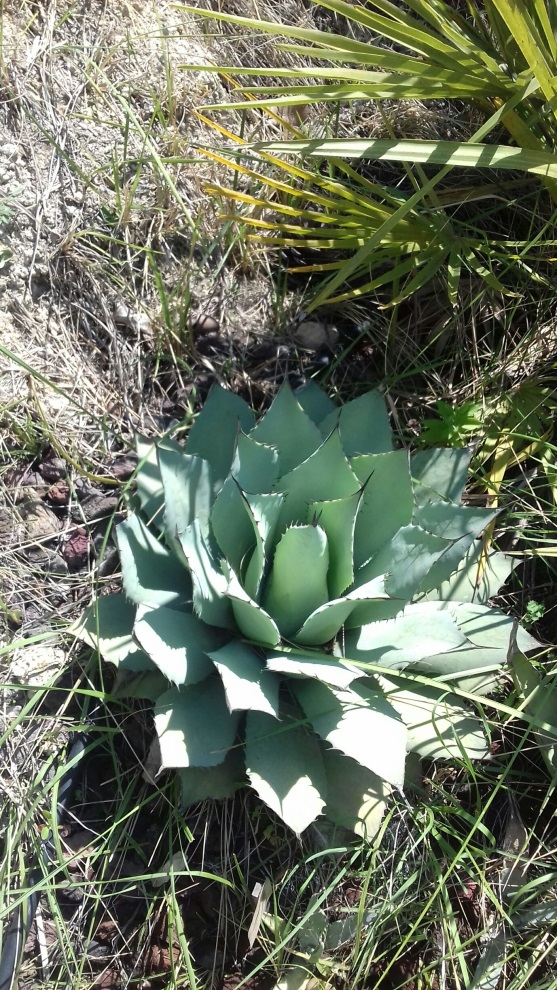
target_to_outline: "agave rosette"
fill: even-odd
[[[162,767],[179,770],[184,805],[205,797],[223,798],[247,783],[297,833],[321,815],[369,837],[378,827],[390,789],[403,787],[407,752],[429,757],[484,757],[489,745],[476,712],[458,697],[458,687],[474,692],[489,690],[508,653],[513,620],[485,603],[511,569],[501,555],[493,555],[478,587],[478,536],[495,515],[491,510],[460,505],[470,457],[467,450],[436,449],[410,454],[395,448],[381,393],[372,391],[339,408],[312,382],[295,394],[285,384],[266,413],[258,419],[241,398],[215,386],[182,445],[174,440],[137,441],[140,460],[129,517],[117,529],[124,592],[98,598],[83,616],[77,633],[122,671],[128,693],[153,698]],[[515,641],[519,651],[531,649],[536,643],[521,629]]]

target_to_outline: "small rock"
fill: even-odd
[[[39,469],[42,476],[46,481],[55,482],[66,476],[66,463],[61,457],[52,457],[42,462]]]
[[[64,667],[66,661],[65,652],[59,647],[41,643],[31,644],[14,650],[10,666],[10,676],[21,683],[36,686],[42,686],[48,684],[58,677]]]
[[[297,345],[305,350],[316,351],[326,348],[332,349],[338,340],[338,331],[333,325],[328,326],[316,320],[306,320],[299,324],[292,334],[292,338]]]
[[[40,546],[36,546],[26,549],[25,553],[26,557],[30,564],[34,565],[39,569],[45,573],[60,576],[68,574],[68,567],[62,556],[58,553]]]
[[[63,557],[71,571],[76,571],[87,564],[89,555],[89,538],[84,527],[77,527],[66,542],[63,549]]]
[[[132,310],[126,303],[117,303],[113,310],[113,319],[116,324],[132,330],[142,336],[150,337],[152,334],[151,322],[147,314]]]
[[[110,468],[112,476],[119,480],[126,480],[132,476],[137,467],[138,462],[138,458],[136,454],[130,453],[116,459]]]
[[[218,333],[220,329],[220,325],[217,319],[209,314],[201,313],[191,322],[191,329],[194,334],[203,334]]]
[[[50,509],[39,499],[35,497],[33,492],[33,497],[27,497],[18,507],[18,511],[23,522],[27,539],[33,542],[52,537],[60,531],[60,523],[54,512]]]
[[[70,491],[69,484],[64,480],[60,480],[49,488],[47,492],[47,496],[50,501],[56,505],[66,505],[69,499]]]
[[[21,486],[34,489],[41,493],[45,490],[46,486],[43,478],[38,471],[31,470],[29,464],[20,464],[12,467],[6,471],[3,480],[6,489],[12,491],[16,502],[22,499],[26,495],[21,491]]]
[[[86,496],[80,504],[72,513],[72,517],[79,521],[83,520],[92,521],[108,515],[114,512],[117,507],[119,500],[117,496],[91,494]]]

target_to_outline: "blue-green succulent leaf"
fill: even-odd
[[[450,578],[434,589],[428,590],[424,597],[428,600],[476,602],[484,604],[496,594],[509,577],[517,563],[517,559],[502,553],[492,552],[485,556],[482,543],[478,542],[471,546]]]
[[[455,617],[459,627],[468,640],[478,647],[490,647],[501,651],[501,663],[512,655],[512,648],[517,652],[525,653],[539,648],[539,643],[510,616],[498,609],[477,603],[459,603],[454,608]]]
[[[155,724],[160,743],[162,768],[199,767],[211,767],[222,763],[235,740],[239,718],[238,714],[229,712],[220,678],[216,676],[204,680],[197,684],[180,689],[173,687],[158,698],[155,705]]]
[[[204,623],[225,628],[234,628],[234,621],[230,602],[226,595],[228,582],[222,571],[219,561],[202,524],[196,519],[179,537],[182,550],[190,568],[193,584],[193,598],[194,610]]]
[[[267,653],[266,660],[266,665],[269,670],[293,677],[314,678],[327,684],[341,688],[347,688],[354,680],[364,676],[361,670],[326,654],[313,653],[301,654],[297,652],[281,652],[279,653]]]
[[[183,454],[183,448],[175,441],[165,438],[154,443],[152,440],[138,436],[136,440],[136,448],[139,462],[135,480],[137,492],[142,510],[147,519],[151,522],[162,532],[164,525],[164,494],[162,480],[160,472],[158,451],[163,448],[174,454]]]
[[[264,608],[274,619],[283,636],[289,638],[301,627],[308,616],[328,600],[327,576],[329,567],[329,554],[326,534],[320,526],[306,525],[289,527],[278,543],[263,600]]]
[[[231,474],[242,490],[248,493],[266,493],[272,490],[279,477],[279,455],[275,447],[259,443],[251,436],[241,433],[238,436],[236,451],[231,469]]]
[[[279,519],[284,500],[284,496],[280,493],[255,495],[244,493],[246,506],[249,512],[255,536],[255,546],[247,565],[243,584],[248,595],[255,600],[259,600],[263,580],[266,574],[267,565],[270,561]]]
[[[192,582],[187,569],[170,551],[166,546],[157,540],[138,515],[132,514],[116,528],[116,538],[120,556],[124,591],[132,602],[154,606],[174,603],[179,606],[185,606],[192,596]]]
[[[244,497],[236,481],[230,475],[225,481],[215,500],[211,515],[211,527],[220,553],[232,567],[238,576],[241,572],[242,566],[247,554],[252,551],[256,543],[256,535],[253,522]]]
[[[178,451],[161,445],[158,449],[159,468],[163,486],[164,498],[164,526],[167,543],[181,556],[179,537],[195,519],[207,529],[213,496],[212,481],[208,462],[197,456],[186,454],[182,447]]]
[[[312,502],[341,499],[359,493],[361,486],[345,456],[341,446],[338,430],[332,433],[310,457],[287,474],[281,477],[279,484],[281,492],[285,494],[286,499],[280,518],[278,530],[280,532],[293,523],[299,523],[307,518],[308,508]]]
[[[467,448],[434,448],[414,453],[411,459],[411,473],[414,484],[414,496],[417,505],[422,505],[440,498],[447,499],[456,503],[460,502],[465,487],[471,455],[471,450]]]
[[[318,742],[304,727],[294,722],[278,725],[273,717],[259,712],[249,712],[246,721],[246,761],[248,777],[252,786],[264,802],[291,828],[299,835],[321,814],[325,804],[326,778]]]
[[[327,818],[339,827],[349,829],[365,840],[370,841],[378,831],[385,813],[391,788],[386,781],[353,759],[322,743],[321,750],[327,781],[327,802],[324,812]]]
[[[450,612],[440,610],[437,603],[420,602],[406,606],[403,612],[392,618],[370,623],[361,627],[347,630],[345,636],[345,650],[347,659],[401,669],[435,654],[456,650],[465,645],[467,641]]]
[[[414,521],[428,532],[448,540],[458,540],[465,536],[471,535],[475,538],[496,516],[498,510],[494,510],[464,506],[448,502],[429,502],[417,508],[414,514]]]
[[[403,786],[407,736],[406,727],[397,712],[380,691],[375,691],[366,684],[355,682],[349,690],[334,689],[314,680],[294,682],[293,691],[317,735],[336,749],[355,760],[393,785],[399,787]]]
[[[177,772],[181,787],[181,805],[182,809],[207,799],[223,800],[232,796],[242,786],[247,783],[244,762],[243,748],[239,746],[233,746],[228,752],[223,762],[213,767],[191,767],[180,769]]]
[[[149,669],[138,673],[128,671],[124,669],[119,669],[111,693],[114,697],[129,699],[147,700],[151,702],[170,687],[169,680],[151,663]]]
[[[170,681],[178,686],[196,683],[214,672],[214,667],[208,655],[210,650],[214,650],[223,643],[225,636],[221,630],[213,628],[200,621],[195,615],[181,612],[165,607],[151,608],[139,607],[134,628],[134,637],[159,669]]]
[[[255,420],[253,413],[249,407],[240,397],[218,385],[214,385],[201,411],[194,422],[189,432],[186,444],[186,453],[198,455],[206,460],[210,465],[213,482],[217,492],[230,471],[236,449],[237,437],[240,429],[247,433],[253,428]]]
[[[87,607],[78,621],[71,630],[74,635],[98,651],[103,658],[123,670],[136,672],[153,671],[153,663],[140,647],[133,636],[133,630],[136,608],[122,593],[100,597]]]
[[[321,433],[326,436],[339,424],[342,447],[346,456],[351,457],[361,454],[371,454],[391,451],[393,446],[391,429],[384,399],[378,391],[371,391],[345,404],[330,414],[320,425]]]
[[[415,522],[427,531],[450,541],[450,544],[442,555],[434,564],[421,585],[420,591],[424,592],[438,587],[454,573],[477,537],[497,514],[497,510],[491,510],[457,505],[447,502],[430,502],[417,509],[414,518]]]
[[[320,431],[305,412],[294,396],[289,385],[285,383],[281,388],[269,409],[251,432],[251,438],[260,443],[274,446],[279,454],[280,475],[284,475],[310,456],[320,445],[322,440]]]
[[[352,458],[350,462],[352,469],[364,487],[363,494],[356,521],[354,545],[354,561],[356,567],[360,567],[394,537],[398,530],[411,523],[414,504],[408,454],[404,449],[385,453],[363,455]]]
[[[218,670],[223,683],[227,704],[230,711],[237,711],[257,710],[279,718],[279,680],[262,662],[248,645],[239,641],[232,641],[209,655]]]
[[[463,705],[458,697],[440,688],[409,683],[405,680],[388,678],[381,676],[380,681],[390,702],[399,713],[408,728],[408,751],[418,753],[422,758],[439,759],[456,758],[483,759],[488,751],[488,745],[484,729],[479,718]]]
[[[385,575],[385,588],[390,597],[410,600],[420,587],[434,564],[450,546],[449,542],[427,532],[418,526],[411,524],[401,528],[391,540],[381,548],[376,555],[356,572],[355,585],[358,586],[380,575]]]
[[[315,519],[326,533],[329,551],[328,589],[330,599],[337,599],[354,581],[354,534],[356,517],[361,498],[361,491],[344,498],[314,502],[309,506],[307,522],[312,524]]]
[[[226,593],[230,601],[238,629],[250,641],[266,646],[276,646],[280,641],[280,632],[274,620],[255,600],[251,599],[240,583],[234,571],[223,560],[222,565],[223,571],[227,578],[227,586]]]
[[[384,577],[380,576],[371,580],[360,587],[354,589],[342,598],[328,602],[313,612],[306,620],[303,625],[294,635],[293,640],[302,645],[321,645],[331,641],[356,610],[367,607],[372,603],[387,598],[384,583]],[[397,605],[398,610],[403,607],[404,601]]]
[[[318,426],[326,417],[335,412],[337,407],[324,390],[319,387],[313,379],[308,379],[305,385],[295,391],[294,396],[303,409],[313,422]]]

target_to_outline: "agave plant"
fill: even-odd
[[[175,440],[137,441],[140,460],[129,517],[117,529],[124,592],[98,598],[83,616],[76,632],[123,672],[128,693],[152,698],[162,766],[179,770],[184,806],[205,797],[223,798],[246,783],[298,834],[320,815],[369,837],[377,829],[390,789],[403,787],[407,752],[426,757],[482,758],[489,749],[484,724],[458,694],[488,690],[508,655],[513,620],[484,603],[510,569],[502,555],[492,556],[478,583],[478,537],[495,512],[460,504],[470,455],[467,450],[432,449],[414,454],[395,448],[383,397],[374,390],[338,408],[312,381],[295,395],[285,384],[260,420],[240,397],[215,386],[182,445]],[[516,649],[530,650],[536,642],[519,629]]]

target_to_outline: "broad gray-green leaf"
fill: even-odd
[[[247,433],[253,428],[255,420],[253,413],[249,407],[240,397],[218,385],[213,386],[203,407],[190,429],[186,444],[187,454],[195,454],[205,459],[210,465],[215,490],[219,489],[230,470],[236,449],[236,441],[240,429]]]
[[[263,601],[265,609],[274,619],[283,636],[290,637],[301,627],[308,616],[328,600],[327,576],[329,565],[329,557],[326,533],[319,525],[292,526],[286,531],[277,546],[272,567]]]
[[[327,684],[342,688],[348,688],[354,680],[362,676],[362,672],[357,668],[336,658],[332,658],[327,654],[311,654],[303,655],[292,653],[269,653],[266,657],[266,665],[269,670],[286,674],[290,677],[314,678]]]
[[[387,598],[384,583],[384,577],[380,576],[356,588],[340,599],[328,602],[313,612],[294,636],[294,641],[305,646],[318,646],[329,642],[334,638],[345,623],[349,623],[354,612],[380,600]],[[397,608],[402,608],[402,604]]]
[[[337,599],[354,581],[354,532],[356,516],[362,493],[358,492],[346,498],[314,502],[309,505],[307,522],[312,523],[315,518],[326,534],[329,552],[328,590],[330,599]]]
[[[279,473],[279,455],[275,447],[259,443],[251,436],[240,433],[238,436],[237,445],[231,469],[231,474],[242,490],[249,493],[263,493],[270,492],[278,479]]]
[[[139,673],[125,670],[120,667],[117,673],[115,683],[112,689],[111,694],[119,698],[145,700],[152,701],[170,688],[168,679],[151,663],[150,669]]]
[[[449,502],[440,501],[434,502],[430,501],[417,508],[414,514],[414,521],[425,530],[433,534],[448,540],[457,540],[467,535],[478,536],[483,530],[497,515],[497,510],[493,510],[459,505]]]
[[[447,502],[430,502],[418,508],[415,514],[414,521],[427,531],[450,541],[450,544],[442,555],[434,564],[421,585],[421,591],[426,591],[438,587],[445,581],[449,580],[461,562],[476,538],[497,514],[497,510],[491,510],[457,505]]]
[[[224,761],[217,766],[209,767],[191,767],[180,769],[177,772],[181,787],[181,807],[185,808],[191,805],[207,799],[222,800],[230,797],[242,786],[247,782],[244,763],[243,748],[239,746],[233,745],[226,755]]]
[[[254,548],[256,541],[254,526],[247,508],[244,497],[236,481],[230,475],[225,481],[215,501],[211,515],[211,524],[214,536],[222,555],[239,576],[241,572],[242,564],[247,554]]]
[[[322,440],[320,431],[305,412],[294,396],[289,385],[285,383],[279,391],[269,409],[251,432],[251,438],[260,443],[271,445],[277,449],[279,457],[280,475],[286,474],[311,455],[320,445]]]
[[[155,724],[160,743],[162,768],[199,767],[213,767],[223,762],[228,751],[234,742],[240,715],[229,712],[220,678],[215,676],[204,680],[197,684],[180,689],[173,687],[158,698],[155,707]]]
[[[322,754],[327,780],[327,803],[325,807],[325,814],[334,824],[351,830],[369,842],[378,831],[386,810],[387,800],[392,790],[387,782],[359,763],[341,753],[322,744]]]
[[[501,651],[502,659],[507,657],[514,633],[514,644],[516,651],[523,652],[539,649],[539,642],[514,620],[512,616],[508,616],[500,610],[477,603],[460,603],[454,607],[456,620],[463,634],[475,645],[479,647],[492,647]]]
[[[361,483],[365,486],[356,521],[354,548],[354,560],[356,567],[360,567],[367,561],[403,527],[411,523],[413,508],[413,493],[410,473],[408,452],[403,450],[358,456],[351,459],[351,467]]]
[[[305,728],[293,722],[279,727],[273,717],[259,712],[249,712],[246,721],[246,761],[248,776],[252,786],[267,805],[280,816],[282,820],[298,834],[304,831],[321,813],[325,804],[326,779],[318,742]]]
[[[280,479],[280,490],[287,496],[280,518],[278,531],[282,532],[288,525],[306,520],[309,503],[319,501],[341,499],[358,493],[361,487],[345,456],[341,446],[339,433],[336,429],[309,458]]]
[[[250,710],[262,711],[279,718],[279,681],[246,644],[239,641],[232,641],[209,655],[218,670],[222,680],[229,710],[245,711]]]
[[[222,631],[211,627],[202,622],[195,615],[172,610],[166,607],[159,607],[154,609],[144,608],[138,609],[134,630],[134,636],[162,673],[177,686],[196,683],[214,672],[214,666],[208,656],[209,651],[217,649],[223,642],[225,637]]]
[[[390,596],[409,601],[421,585],[434,564],[449,547],[449,542],[427,532],[418,526],[412,524],[403,527],[365,564],[356,572],[355,585],[359,586],[380,575],[385,575],[385,589]]]
[[[439,759],[456,758],[482,759],[490,749],[480,719],[464,707],[457,696],[433,687],[413,684],[408,688],[408,681],[388,679],[382,676],[378,679],[386,692],[386,696],[408,727],[408,752],[416,752],[423,758]]]
[[[406,727],[393,707],[379,692],[374,692],[366,685],[355,682],[351,689],[341,690],[328,687],[319,682],[307,680],[293,683],[293,690],[316,733],[336,749],[350,757],[395,786],[403,787],[406,749]]]
[[[179,537],[182,549],[191,571],[193,584],[193,601],[195,610],[204,623],[225,628],[233,628],[234,624],[231,605],[226,595],[228,582],[224,575],[202,526],[198,520],[194,521]]]
[[[208,462],[202,458],[188,454],[180,447],[178,451],[161,445],[158,449],[159,468],[164,490],[164,521],[166,538],[169,544],[181,552],[178,536],[197,518],[203,527],[207,527],[213,496],[212,481]]]
[[[275,535],[284,499],[281,494],[254,494],[244,493],[245,504],[253,529],[255,537],[255,546],[245,570],[244,586],[248,594],[255,600],[259,600],[262,582],[265,574],[267,560],[274,545]]]
[[[430,655],[419,664],[419,669],[429,674],[438,673],[467,690],[482,693],[493,689],[499,680],[498,673],[506,662],[511,652],[527,652],[539,648],[537,641],[511,618],[499,610],[474,603],[447,603],[441,602],[436,605],[441,610],[450,609],[459,628],[468,641],[462,647],[450,653],[439,653]]]
[[[274,620],[258,603],[251,599],[240,583],[234,572],[227,568],[226,562],[222,561],[222,567],[228,578],[227,589],[227,595],[230,600],[235,620],[240,631],[247,639],[265,646],[276,646],[280,641],[280,632]]]
[[[440,497],[456,503],[460,502],[466,482],[471,455],[470,448],[451,449],[447,448],[434,448],[429,450],[419,451],[413,454],[411,461],[411,473],[414,484],[414,494],[416,505],[423,505]]]
[[[72,628],[72,633],[80,639],[98,651],[104,659],[127,671],[153,671],[153,663],[133,638],[133,630],[136,608],[122,593],[100,597],[85,610],[79,620]]]
[[[450,612],[439,610],[437,603],[420,602],[408,605],[401,613],[393,618],[367,624],[358,629],[351,629],[346,632],[346,652],[347,658],[399,669],[428,657],[465,646],[466,639]]]
[[[138,436],[136,440],[136,448],[139,462],[136,477],[136,488],[142,510],[149,521],[153,521],[156,527],[162,532],[164,525],[164,497],[162,481],[159,465],[158,452],[162,447],[175,454],[183,454],[183,447],[174,441],[167,438],[160,440],[155,444],[152,440]]]
[[[437,588],[428,590],[424,596],[427,600],[456,601],[485,603],[496,594],[509,577],[517,563],[517,558],[512,558],[503,553],[493,552],[485,558],[483,544],[479,542],[472,545],[452,575]]]
[[[384,400],[379,391],[371,391],[345,404],[326,418],[320,425],[321,433],[326,436],[339,424],[342,447],[347,457],[352,457],[356,455],[380,453],[392,450],[392,434]]]
[[[186,568],[163,544],[159,542],[135,513],[117,527],[116,536],[121,561],[123,587],[126,594],[133,602],[152,606],[165,605],[172,603],[183,604],[191,600],[192,586],[190,576]]]
[[[329,415],[336,410],[335,404],[328,396],[325,391],[318,386],[312,379],[308,379],[305,385],[295,391],[294,396],[306,413],[317,426]]]

